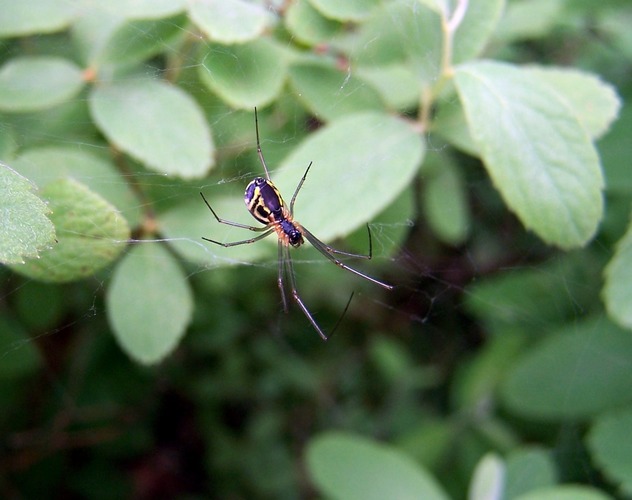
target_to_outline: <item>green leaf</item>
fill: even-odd
[[[132,358],[145,365],[157,363],[175,349],[192,317],[193,305],[193,295],[186,278],[173,255],[160,244],[146,242],[134,246],[118,265],[115,271],[106,295],[107,313],[116,338],[122,349]]]
[[[598,76],[577,70],[562,68],[530,67],[526,69],[533,73],[536,77],[548,82],[551,88],[557,95],[560,100],[565,101],[568,107],[573,110],[579,120],[592,138],[598,138],[607,132],[611,124],[617,117],[621,106],[621,102],[613,86],[601,80]]]
[[[632,223],[630,223],[626,232],[622,239],[617,244],[615,253],[605,269],[604,273],[605,279],[605,283],[602,292],[602,297],[609,315],[614,320],[620,325],[632,330]]]
[[[340,44],[346,53],[353,53],[356,64],[368,67],[385,66],[393,64],[404,64],[415,76],[419,84],[435,82],[439,74],[443,40],[441,28],[441,19],[438,13],[422,5],[418,2],[398,1],[391,1],[374,9],[371,16],[353,36],[340,42],[334,39],[334,44]]]
[[[546,242],[567,249],[585,245],[594,235],[603,213],[602,187],[603,182],[598,155],[583,126],[567,103],[551,90],[549,83],[529,70],[521,69],[508,64],[482,61],[463,65],[456,69],[455,78],[457,89],[464,106],[471,134],[480,151],[487,170],[508,206],[516,213],[526,227],[532,230]]]
[[[312,6],[319,11],[326,17],[342,21],[361,21],[369,15],[373,7],[379,5],[379,0],[347,0],[343,2],[336,0],[309,0]]]
[[[395,63],[383,66],[367,66],[359,67],[355,72],[360,79],[369,83],[380,93],[382,101],[386,103],[389,108],[396,110],[405,111],[413,107],[419,103],[420,95],[420,88],[415,74],[408,65]]]
[[[424,164],[424,179],[422,201],[425,215],[433,231],[442,242],[452,245],[458,245],[464,242],[469,232],[470,222],[465,182],[461,174],[449,157],[432,153]]]
[[[84,84],[82,71],[73,63],[64,59],[56,57],[32,56],[25,56],[10,60],[0,68],[0,110],[12,112],[26,112],[42,110],[70,100],[79,93]]]
[[[186,6],[186,0],[136,0],[132,1],[126,0],[107,0],[109,1],[98,4],[98,8],[92,11],[101,15],[115,15],[120,18],[129,19],[159,19],[174,15],[184,10]]]
[[[340,433],[325,433],[315,438],[308,445],[306,458],[308,470],[312,479],[321,492],[327,497],[346,500],[359,499],[364,500],[394,498],[401,499],[447,500],[447,496],[431,475],[405,455],[393,448],[358,436]]]
[[[346,235],[371,220],[398,197],[411,181],[420,166],[424,153],[424,143],[416,131],[404,120],[381,113],[366,112],[350,115],[342,119],[332,122],[311,135],[286,158],[279,169],[271,174],[275,183],[286,197],[290,197],[308,164],[314,161],[296,202],[295,211],[296,218],[318,237],[326,241]]]
[[[51,246],[55,239],[55,229],[52,223],[46,215],[50,213],[50,209],[45,202],[32,193],[38,188],[26,178],[4,164],[0,163],[0,212],[2,216],[2,222],[0,226],[0,262],[7,264],[16,264],[23,263],[25,258],[32,258],[39,257],[40,251]]]
[[[155,171],[190,179],[204,176],[212,166],[213,145],[211,135],[202,112],[190,96],[180,89],[159,81],[140,79],[99,86],[90,95],[90,110],[98,126],[111,142]]]
[[[544,450],[532,447],[518,449],[509,454],[506,461],[506,486],[504,494],[504,500],[513,500],[523,494],[539,489],[554,486],[557,481],[556,465],[550,453]]]
[[[297,95],[320,120],[329,121],[344,117],[352,113],[360,111],[383,111],[384,107],[379,93],[360,78],[349,73],[338,70],[329,64],[321,62],[303,62],[291,65],[289,71],[290,81]]]
[[[13,37],[60,31],[69,25],[76,13],[76,3],[65,0],[30,0],[26,2],[10,0],[0,0],[0,38]]]
[[[477,56],[482,52],[498,25],[505,6],[505,0],[470,0],[468,4],[462,21],[455,32],[453,44],[453,64],[462,63]]]
[[[435,132],[456,148],[472,156],[479,157],[480,155],[478,147],[473,141],[472,136],[469,130],[463,108],[460,102],[453,100],[438,103],[439,107],[431,125],[431,133]]]
[[[285,81],[287,69],[286,53],[272,40],[262,37],[252,42],[248,42],[241,45],[227,46],[210,44],[202,59],[199,68],[199,74],[202,81],[207,87],[232,107],[251,110],[255,106],[263,107],[273,101],[279,94]]]
[[[311,5],[308,0],[297,0],[290,4],[283,18],[285,25],[288,30],[296,39],[305,44],[314,45],[328,41],[343,30],[344,25],[341,23],[323,16],[315,9]]]
[[[565,485],[537,490],[518,497],[515,500],[611,500],[611,497],[593,488],[582,486]]]
[[[87,150],[74,147],[62,146],[46,146],[22,150],[21,154],[14,161],[15,168],[21,173],[43,187],[50,182],[70,177],[82,183],[114,205],[118,210],[122,212],[126,219],[135,225],[142,217],[138,200],[131,187],[108,158]]]
[[[66,282],[76,280],[91,275],[114,260],[125,247],[130,234],[127,222],[113,206],[82,184],[72,179],[66,179],[50,183],[41,190],[42,197],[48,200],[52,213],[51,217],[56,229],[58,242],[51,251],[44,253],[41,258],[30,261],[23,265],[13,265],[13,269],[32,278],[48,282]]]
[[[501,395],[509,409],[527,417],[552,420],[584,419],[607,409],[632,401],[632,395],[628,389],[632,384],[632,336],[604,319],[598,318],[577,324],[545,340],[521,359],[507,377],[503,386]]]
[[[154,19],[124,20],[117,17],[115,22],[109,25],[110,30],[104,30],[102,44],[97,51],[93,53],[90,61],[91,65],[99,66],[105,63],[120,65],[141,62],[157,54],[164,52],[166,47],[183,34],[183,28],[186,24],[186,16],[182,14],[168,19]],[[99,18],[92,21],[103,23],[103,16],[99,13]],[[106,22],[106,26],[110,23]]]
[[[265,8],[261,5],[241,0],[207,0],[203,2],[194,2],[189,5],[189,15],[192,21],[213,41],[226,44],[241,43],[255,39],[267,28],[271,21],[271,17]]]
[[[505,477],[505,465],[501,459],[496,454],[488,453],[478,462],[471,481],[468,496],[468,500],[499,500],[503,498],[503,494]]]
[[[588,444],[591,454],[602,470],[608,477],[619,485],[628,495],[632,493],[632,443],[629,437],[632,426],[632,406],[599,416],[588,435]]]

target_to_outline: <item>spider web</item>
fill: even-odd
[[[343,258],[344,262],[397,287],[390,293],[334,266],[307,245],[292,253],[298,287],[305,303],[325,330],[335,324],[351,292],[356,294],[336,333],[335,341],[345,337],[361,343],[360,334],[372,331],[372,319],[383,334],[398,340],[426,365],[455,371],[463,353],[483,345],[486,333],[471,317],[478,311],[467,300],[475,295],[482,305],[533,329],[549,327],[548,320],[534,317],[532,305],[509,299],[503,303],[484,303],[485,296],[474,293],[476,283],[493,273],[526,274],[533,271],[546,277],[544,282],[557,283],[562,294],[550,307],[564,317],[571,310],[578,320],[586,313],[582,283],[566,283],[565,257],[552,251],[524,230],[503,205],[480,166],[466,156],[455,155],[456,162],[463,171],[473,213],[481,218],[475,218],[468,240],[453,248],[436,237],[424,216],[422,198],[423,168],[412,189],[402,194],[402,202],[411,206],[407,216],[394,219],[382,214],[369,222],[373,245],[373,260],[366,262]],[[247,136],[231,143],[231,152],[218,148],[219,163],[205,178],[184,182],[134,165],[133,171],[120,171],[121,182],[133,185],[135,190],[152,194],[134,206],[141,215],[157,209],[157,222],[168,227],[169,220],[161,217],[174,207],[193,204],[208,220],[204,229],[169,237],[160,229],[149,237],[128,239],[128,245],[164,245],[175,252],[188,279],[208,287],[222,283],[216,296],[227,295],[222,303],[233,306],[285,348],[306,357],[319,339],[295,304],[290,304],[290,315],[284,315],[276,281],[278,260],[275,235],[256,243],[257,249],[220,251],[201,237],[232,241],[250,237],[249,231],[221,227],[207,210],[198,193],[203,191],[221,218],[256,225],[243,203],[243,189],[254,177],[264,174],[256,156],[254,122]],[[29,343],[47,347],[58,341],[68,342],[97,325],[100,331],[107,322],[103,296],[114,271],[112,265],[91,278],[58,289],[3,271],[2,305],[26,313],[30,299],[38,298],[45,305],[42,294],[83,295],[82,300],[73,300],[74,310],[66,310],[53,300],[50,307],[59,311],[28,326],[30,338],[0,346],[0,362],[7,362]],[[316,123],[307,123],[290,112],[283,132],[261,129],[261,144],[273,181],[282,160]],[[366,228],[360,227],[345,239],[324,242],[350,252],[367,253]],[[217,144],[233,133],[232,120],[238,112],[228,110],[221,114],[210,113],[214,118],[210,123]],[[436,134],[425,135],[427,154],[441,157],[448,147]],[[66,136],[44,131],[36,138],[47,144],[68,146]],[[341,106],[349,96],[347,85],[354,71],[350,68],[334,98]],[[184,77],[179,85],[197,93],[209,92],[197,79]],[[72,145],[80,150],[108,152],[106,144],[76,142]],[[296,165],[292,181],[285,179],[283,184],[297,183],[306,165]],[[182,71],[195,70],[201,65],[192,54]],[[296,220],[301,221],[301,194],[296,201]],[[349,203],[353,203],[353,178],[349,179]],[[57,380],[56,369],[47,366],[49,376]],[[521,238],[510,252],[501,245],[512,245],[516,238]],[[156,70],[148,67],[147,74],[155,76]],[[61,391],[73,397],[72,390],[65,388]],[[552,264],[543,269],[539,265],[546,261]],[[194,255],[208,256],[206,263]],[[314,168],[318,168],[318,158],[313,158]],[[507,235],[493,238],[494,232]],[[250,325],[240,325],[246,333]],[[205,306],[197,301],[196,310]],[[149,34],[140,30],[139,38]],[[292,192],[284,192],[287,201]]]

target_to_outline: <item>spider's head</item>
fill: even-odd
[[[294,228],[287,233],[289,243],[294,247],[297,247],[304,243],[302,234],[298,229]]]

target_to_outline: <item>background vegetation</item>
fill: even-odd
[[[0,262],[0,437],[0,496],[6,498],[90,497],[349,498],[595,499],[632,496],[632,231],[629,227],[630,177],[632,9],[628,1],[514,0],[303,0],[279,2],[152,0],[142,1],[0,0]],[[323,343],[296,306],[284,315],[276,285],[276,239],[226,250],[201,241],[202,236],[229,242],[249,236],[216,223],[198,195],[202,190],[222,218],[253,224],[242,203],[244,185],[263,172],[255,151],[253,108],[258,106],[262,144],[275,184],[289,197],[309,162],[314,163],[296,204],[296,218],[323,240],[350,251],[367,252],[366,223],[372,230],[374,259],[357,267],[396,286],[391,293],[336,268],[307,246],[294,252],[299,290],[321,326],[330,333],[353,290],[356,296],[330,342]]]

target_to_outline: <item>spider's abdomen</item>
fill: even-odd
[[[249,183],[246,189],[244,198],[246,206],[255,219],[266,225],[273,224],[278,235],[286,245],[290,245],[296,247],[300,246],[304,242],[302,233],[297,223],[293,221],[291,216],[285,208],[284,202],[276,186],[270,181],[261,177],[257,177],[253,181]]]
[[[278,189],[269,181],[261,177],[257,177],[251,182],[247,186],[244,199],[246,206],[255,219],[264,224],[269,224],[273,222],[278,222],[285,219],[284,212],[284,202]]]

